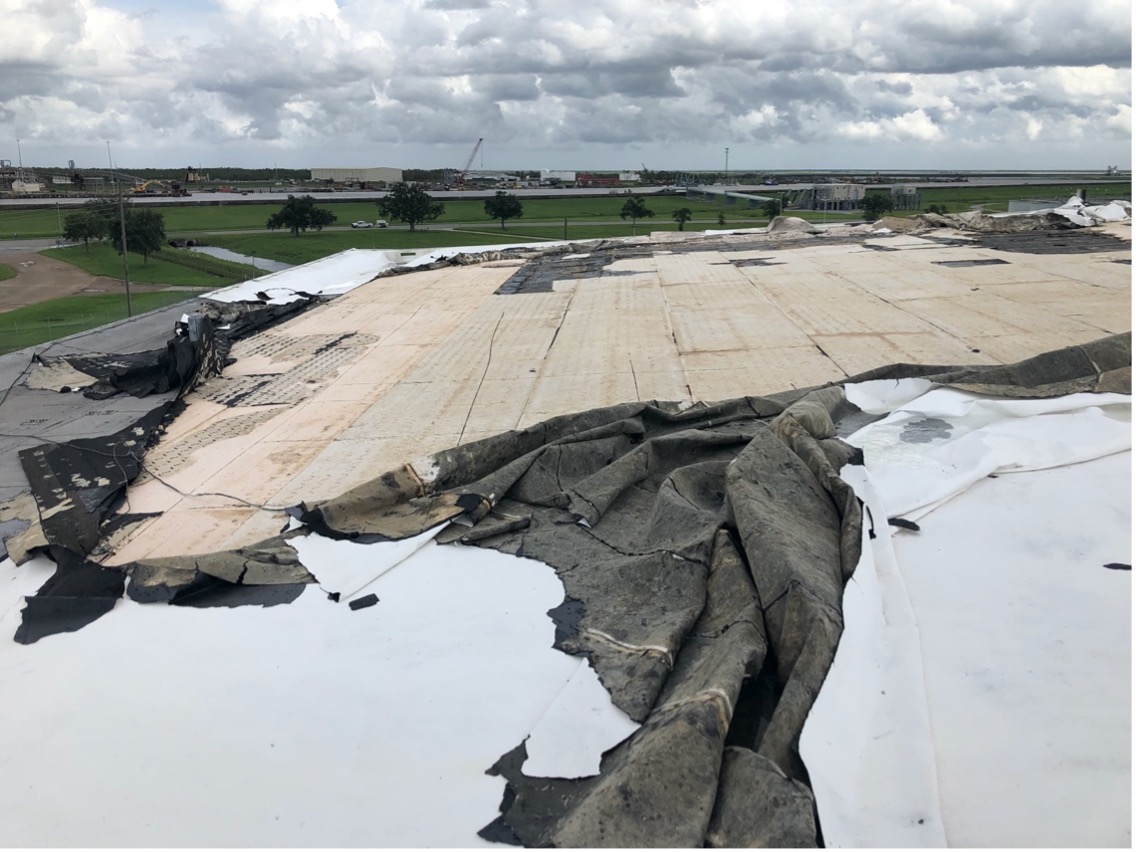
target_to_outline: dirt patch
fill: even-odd
[[[122,282],[106,277],[94,276],[66,262],[30,251],[26,252],[5,252],[0,255],[0,261],[16,270],[16,276],[0,282],[0,313],[37,303],[71,295],[105,293],[125,293]],[[132,291],[140,292],[164,289],[162,286],[132,283]]]

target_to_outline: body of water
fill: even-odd
[[[251,256],[216,247],[202,246],[189,248],[189,251],[201,253],[224,260],[253,266],[267,272],[277,272],[291,268],[291,265],[269,259]]]

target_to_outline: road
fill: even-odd
[[[291,194],[301,193],[312,194],[319,200],[336,201],[376,201],[389,194],[383,191],[357,191],[313,192],[308,188],[298,187],[290,190],[274,191],[252,191],[248,194],[195,192],[184,198],[131,196],[133,203],[163,206],[192,204],[213,205],[282,203]],[[1078,177],[1048,177],[1043,174],[1017,178],[972,178],[964,182],[915,182],[910,184],[922,189],[940,188],[1044,185],[1070,185],[1114,183],[1129,186],[1132,179],[1089,175]],[[549,188],[509,190],[522,199],[543,198],[602,197],[629,195],[649,195],[662,193],[663,187],[649,186],[613,190],[608,188],[555,189]],[[807,189],[820,184],[804,183],[787,183],[771,185],[706,185],[690,188],[694,191],[718,194],[728,191],[759,194]],[[46,198],[0,198],[0,207],[74,207],[86,203],[86,198]],[[492,197],[496,189],[460,191],[435,191],[428,194],[442,200],[483,199]],[[877,186],[872,184],[863,184],[869,189]]]

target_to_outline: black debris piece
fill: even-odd
[[[585,614],[585,607],[584,602],[568,596],[557,606],[547,611],[547,615],[551,618],[555,626],[555,644],[561,644],[578,633],[579,625]]]
[[[1015,233],[976,233],[973,246],[1001,251],[1036,254],[1071,254],[1109,252],[1130,252],[1131,242],[1096,229],[1087,228],[1078,229],[1062,217],[1055,215],[1053,225],[1059,230],[1044,230]]]
[[[51,555],[57,566],[56,571],[33,596],[27,598],[21,622],[13,639],[20,644],[32,644],[42,638],[58,633],[76,631],[111,611],[123,593],[126,577],[121,569],[104,567],[86,560],[65,548],[51,547]]]
[[[128,484],[140,474],[143,453],[155,441],[166,418],[174,408],[176,402],[170,401],[141,416],[133,425],[105,437],[73,440],[65,443],[46,444],[20,451],[19,459],[39,511],[44,534],[49,543],[62,546],[76,554],[89,554],[99,539],[101,522],[107,517]]]
[[[349,602],[349,608],[353,611],[368,608],[376,605],[379,601],[378,595],[371,593],[362,597],[356,599]]]
[[[1131,564],[1127,563],[1112,562],[1104,565],[1105,568],[1112,570],[1116,570],[1131,571]]]
[[[234,584],[203,573],[193,584],[176,592],[168,601],[169,605],[202,608],[253,606],[269,607],[290,603],[298,598],[307,585],[303,583],[260,585]]]
[[[917,523],[898,517],[887,518],[889,525],[902,529],[916,532],[920,531],[920,527]]]
[[[950,268],[961,268],[1009,264],[1009,262],[1003,259],[968,259],[964,260],[932,261],[936,265],[940,265]]]

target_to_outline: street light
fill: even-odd
[[[114,169],[109,140],[106,141],[112,182],[118,195],[120,219],[120,233],[124,271],[124,280],[128,317],[132,317],[132,309],[127,252],[126,227],[123,196],[119,191]]]
[[[725,147],[725,171],[724,184],[728,185],[729,170],[728,166],[729,160],[729,147]]]

